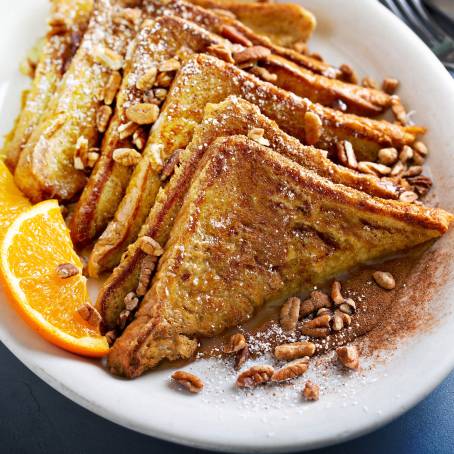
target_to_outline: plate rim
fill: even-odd
[[[225,452],[292,452],[309,450],[345,442],[379,429],[411,408],[432,392],[451,371],[454,367],[454,353],[431,369],[430,380],[426,380],[417,390],[402,397],[399,406],[395,406],[393,411],[389,411],[384,415],[376,418],[374,422],[363,424],[356,424],[356,428],[347,434],[337,433],[325,438],[321,438],[309,444],[303,444],[299,441],[277,446],[270,440],[251,446],[247,446],[233,442],[229,445],[221,445],[213,441],[188,437],[160,429],[135,422],[108,408],[90,401],[78,392],[68,387],[42,368],[32,357],[28,357],[21,352],[19,347],[2,336],[0,330],[0,340],[13,355],[44,382],[72,401],[86,409],[114,423],[140,433],[157,438],[195,448],[199,448]],[[454,97],[454,85],[450,75],[436,57],[421,39],[407,26],[376,0],[352,0],[364,11],[366,6],[371,10],[368,14],[376,14],[379,21],[386,21],[395,29],[400,29],[398,33],[403,33],[429,65],[438,78],[444,78],[451,83],[451,91]],[[302,0],[296,0],[300,4]]]

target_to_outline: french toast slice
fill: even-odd
[[[110,0],[98,0],[87,30],[80,46],[52,99],[46,109],[46,113],[34,131],[22,152],[15,173],[15,182],[33,203],[48,198],[56,198],[62,201],[72,200],[82,189],[86,182],[86,173],[81,169],[75,168],[74,157],[78,143],[84,142],[84,148],[89,149],[98,145],[99,132],[97,125],[97,116],[99,108],[103,105],[102,94],[112,73],[121,68],[128,44],[135,35],[141,19],[141,12],[137,9],[125,9],[117,5],[112,6]]]
[[[13,173],[23,148],[46,110],[48,104],[71,60],[86,30],[93,7],[93,0],[54,0],[51,5],[51,13],[49,23],[49,28],[43,42],[32,83],[26,95],[19,115],[11,132],[6,136],[3,148],[5,156],[5,162]]]
[[[191,2],[205,8],[214,8],[228,11],[234,15],[236,19],[252,30],[256,33],[267,37],[274,43],[280,46],[287,47],[292,47],[298,43],[307,42],[312,34],[316,26],[316,20],[314,15],[300,5],[288,3],[262,3],[258,2],[252,3],[223,2],[222,4],[208,0],[191,0]]]
[[[139,35],[138,44],[130,68],[126,67],[124,80],[118,96],[115,113],[103,140],[101,150],[101,156],[88,180],[71,219],[71,233],[74,244],[79,247],[88,244],[102,232],[113,217],[126,189],[133,166],[126,167],[114,162],[113,153],[116,148],[133,148],[131,135],[121,141],[118,128],[127,122],[126,109],[132,105],[145,102],[150,95],[149,90],[142,91],[136,88],[136,81],[153,67],[158,68],[164,61],[175,58],[183,60],[192,53],[205,52],[216,46],[229,50],[234,47],[230,42],[190,22],[175,16],[161,16],[156,19],[155,26],[151,20],[146,22]],[[321,99],[329,103],[337,99],[342,99],[349,105],[363,106],[363,98],[357,95],[364,89],[357,86],[326,78],[300,68],[291,62],[280,57],[277,64],[273,63],[275,56],[269,55],[270,61],[278,76],[276,83],[286,85],[296,90],[296,94],[305,93],[316,100]],[[302,71],[308,74],[303,81],[298,75]],[[303,84],[307,77],[312,81],[307,84]],[[346,90],[342,87],[338,90],[334,86],[346,86]],[[343,96],[346,91],[353,96]],[[141,197],[146,198],[148,193],[143,193]],[[323,85],[323,81],[327,82],[329,87]]]
[[[88,269],[91,276],[95,276],[116,266],[128,245],[134,241],[153,204],[157,192],[161,184],[159,174],[164,164],[177,149],[184,149],[191,140],[194,128],[202,121],[204,107],[209,103],[217,103],[232,95],[237,95],[260,107],[263,114],[274,120],[284,131],[305,142],[305,114],[310,111],[318,115],[323,123],[323,131],[317,144],[321,149],[335,150],[337,141],[346,139],[351,141],[359,159],[374,160],[381,147],[394,146],[400,149],[404,145],[411,145],[415,140],[415,136],[402,127],[389,123],[346,114],[310,102],[261,80],[227,63],[209,55],[201,54],[189,59],[176,75],[159,118],[152,129],[148,142],[141,159],[134,170],[130,183],[113,219],[96,243],[89,260]],[[147,194],[146,198],[140,194]]]
[[[183,202],[199,163],[207,149],[217,138],[235,135],[246,135],[255,129],[263,130],[263,140],[268,142],[271,149],[324,177],[328,178],[337,183],[352,187],[378,197],[387,198],[396,198],[399,190],[390,182],[383,181],[374,176],[362,174],[335,164],[327,158],[322,150],[302,145],[299,141],[280,130],[274,122],[262,115],[257,107],[239,98],[231,97],[217,105],[207,105],[203,122],[196,127],[192,141],[180,155],[179,166],[172,177],[159,193],[148,217],[140,232],[139,239],[128,248],[128,252],[103,285],[98,295],[97,307],[103,319],[105,330],[115,329],[121,312],[124,308],[124,299],[129,292],[135,292],[138,286],[141,268],[146,255],[140,248],[141,236],[148,236],[154,239],[164,247],[168,239],[173,222]]]
[[[251,318],[258,309],[269,301],[278,300],[320,284],[336,275],[367,261],[378,259],[438,237],[447,231],[453,216],[443,210],[426,208],[411,204],[374,198],[362,192],[331,182],[281,155],[243,136],[232,136],[215,141],[206,152],[190,190],[177,217],[152,285],[134,319],[114,344],[108,356],[108,367],[112,373],[131,378],[139,376],[165,359],[172,360],[193,356],[198,344],[198,338],[214,336]]]
[[[163,5],[161,0],[145,0],[150,14],[159,17],[173,15],[194,23],[212,33],[226,38],[230,41],[246,47],[259,46],[269,49],[270,55],[262,56],[259,61],[249,66],[243,62],[243,69],[260,76],[263,70],[268,76],[265,80],[271,81],[275,84],[300,96],[309,98],[311,101],[331,107],[342,106],[343,111],[366,116],[376,116],[381,114],[392,105],[393,97],[382,91],[338,80],[332,77],[333,68],[320,71],[304,61],[309,57],[295,53],[298,58],[294,58],[292,51],[276,46],[246,27],[240,22],[228,18],[220,17],[209,10],[201,8],[180,0]],[[237,38],[238,33],[243,34],[244,38]],[[232,32],[232,26],[236,31]]]
[[[163,16],[153,20],[145,20],[138,35],[135,49],[126,67],[122,85],[118,93],[115,112],[102,143],[101,156],[88,180],[71,218],[70,229],[73,242],[78,247],[86,245],[102,233],[113,217],[127,187],[134,166],[124,166],[114,161],[113,154],[117,148],[136,148],[132,135],[121,140],[118,128],[129,122],[126,112],[129,107],[138,104],[148,102],[157,89],[166,94],[167,89],[159,87],[158,68],[165,62],[176,60],[177,64],[193,53],[206,51],[209,46],[216,45],[229,46],[228,41],[203,29],[192,23],[174,16]],[[139,89],[136,85],[138,81],[150,74],[151,70],[155,81]],[[151,101],[159,106],[165,98],[165,94],[158,99],[154,97]],[[149,198],[149,193],[140,193],[141,198]],[[146,142],[148,129],[143,139]],[[156,77],[152,69],[157,71]],[[151,191],[157,190],[152,186]]]
[[[275,54],[293,61],[300,66],[308,69],[315,73],[331,78],[335,78],[350,81],[349,76],[345,74],[342,70],[318,59],[272,43],[267,37],[259,35],[239,21],[225,15],[215,14],[211,11],[188,2],[184,0],[174,0],[170,2],[163,0],[143,0],[143,6],[147,13],[156,16],[174,15],[195,23],[203,27],[212,32],[222,36],[236,43],[248,46],[262,46],[268,48]]]

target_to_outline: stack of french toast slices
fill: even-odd
[[[214,0],[150,0],[136,1],[90,0],[53,0],[48,32],[32,67],[34,79],[23,100],[22,110],[5,143],[6,161],[20,189],[34,202],[56,197],[68,210],[68,223],[76,249],[90,252],[86,271],[90,277],[107,276],[95,304],[102,317],[102,327],[112,344],[108,360],[111,372],[133,378],[163,361],[193,357],[201,338],[217,335],[250,319],[263,304],[305,292],[363,263],[393,255],[443,235],[454,217],[441,209],[426,207],[421,200],[433,184],[422,172],[427,149],[418,138],[426,129],[409,124],[400,98],[392,92],[398,83],[390,79],[380,88],[369,79],[360,84],[350,66],[335,67],[307,50],[306,42],[317,24],[312,14],[298,5]],[[387,121],[380,118],[389,110],[395,119]]]

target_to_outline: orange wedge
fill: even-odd
[[[3,238],[7,229],[17,216],[31,206],[30,202],[26,198],[15,185],[13,177],[3,161],[0,160],[0,242]]]
[[[104,356],[108,351],[108,345],[105,337],[101,336],[98,329],[92,326],[81,317],[77,310],[89,300],[85,278],[82,274],[82,262],[73,249],[68,230],[64,222],[58,203],[53,200],[40,203],[18,216],[6,232],[0,251],[2,277],[15,302],[16,307],[31,327],[49,341],[58,346],[74,353],[94,357]],[[74,264],[80,273],[66,279],[58,276],[57,267],[63,264]]]

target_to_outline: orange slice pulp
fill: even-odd
[[[98,328],[91,326],[76,311],[89,300],[85,278],[82,274],[82,264],[72,245],[69,234],[57,202],[50,200],[38,204],[19,215],[6,232],[0,251],[2,278],[18,310],[31,327],[49,341],[58,346],[74,353],[94,357],[104,356],[108,351],[108,345],[105,337],[100,335]],[[74,264],[80,272],[66,280],[58,276],[57,267],[63,264]]]

